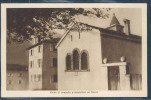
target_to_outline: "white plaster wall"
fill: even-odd
[[[70,32],[62,42],[59,46],[58,49],[58,90],[108,90],[107,73],[107,68],[101,67],[102,60],[101,55],[101,45],[100,34],[99,30],[93,29],[92,31],[84,32],[82,32],[79,40],[79,33],[77,32]],[[87,50],[89,54],[89,65],[90,71],[84,72],[65,72],[66,66],[65,60],[67,52],[68,53],[72,53],[73,49],[74,49],[77,48],[81,51],[80,52],[83,50]],[[73,38],[71,42],[70,34]]]
[[[30,52],[31,48],[29,51],[29,89],[33,90],[42,89],[42,65],[40,68],[38,65],[38,59],[43,59],[43,46],[41,43],[40,47],[41,45],[41,52],[38,52],[38,47],[39,45],[35,47],[32,48],[33,52],[33,54],[31,57]],[[34,75],[39,75],[40,73],[41,77],[41,80],[39,81],[34,81],[34,79],[31,81],[31,75],[33,75],[33,79],[34,77]],[[30,65],[30,61],[34,61],[33,67],[31,69]]]

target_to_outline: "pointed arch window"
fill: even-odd
[[[86,52],[83,52],[81,55],[81,69],[83,70],[87,70],[88,68],[88,56]]]
[[[77,73],[77,71],[81,72],[79,71],[84,72],[89,72],[90,71],[89,66],[89,55],[87,51],[88,50],[82,50],[82,51],[81,53],[79,49],[74,49],[72,53],[73,54],[68,53],[65,59],[66,69],[66,71],[76,71]]]
[[[77,50],[76,49],[73,53],[73,70],[79,70],[79,54]]]
[[[67,55],[66,58],[66,68],[67,70],[71,70],[72,69],[71,66],[71,55]]]

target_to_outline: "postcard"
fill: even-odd
[[[2,3],[1,14],[1,81],[1,96],[4,97],[147,97],[147,4],[143,3],[88,3],[50,3],[22,4],[16,3],[8,4]]]

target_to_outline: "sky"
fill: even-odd
[[[141,13],[141,9],[139,8],[123,8],[117,9],[113,8],[109,13],[110,14],[109,18],[105,19],[97,18],[90,18],[89,20],[86,18],[81,17],[80,21],[84,21],[82,22],[87,23],[91,25],[98,26],[104,28],[108,27],[110,24],[111,20],[113,16],[113,13],[115,13],[115,15],[120,23],[120,24],[124,26],[123,18],[124,19],[129,19],[130,21],[131,34],[140,35],[141,35],[142,31],[141,29],[142,25],[141,27],[142,23],[140,22],[142,22]]]
[[[112,18],[113,17],[113,13],[115,13],[115,15],[120,23],[120,24],[124,26],[123,18],[124,19],[129,19],[130,21],[131,34],[133,34],[141,36],[142,32],[142,27],[141,29],[142,25],[141,27],[142,23],[142,18],[141,14],[142,16],[141,12],[142,13],[140,8],[117,8],[119,9],[115,8],[112,8],[110,12],[108,13],[110,14],[109,18],[104,19],[100,18],[94,18],[79,16],[79,20],[77,17],[77,21],[78,21],[89,24],[95,26],[102,27],[100,28],[105,28],[109,26]],[[57,32],[62,34],[62,30],[60,31],[61,30],[57,30]]]
[[[135,9],[137,8],[129,8],[127,9],[116,9],[114,10],[117,15],[116,15],[122,25],[125,25],[123,23],[123,19],[129,19],[130,20],[130,24],[131,32],[132,34],[141,35],[142,33],[142,18],[141,14],[142,16],[141,12],[142,13],[140,8]]]

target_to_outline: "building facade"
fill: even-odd
[[[113,15],[113,17],[111,21],[110,26],[106,28],[102,28],[89,25],[86,26],[91,27],[92,27],[92,30],[79,32],[70,30],[66,32],[56,46],[58,54],[58,89],[61,90],[139,90],[141,89],[142,61],[141,37],[131,34],[130,27],[130,21],[126,19],[122,21],[124,21],[124,26],[121,25],[115,15]]]
[[[28,67],[26,66],[14,64],[7,64],[7,72],[6,76],[7,74],[6,79],[6,90],[28,90]]]
[[[29,54],[29,67],[28,65],[29,71],[29,89],[32,90],[56,90],[57,88],[57,52],[55,48],[56,42],[57,44],[58,39],[49,40],[45,40],[38,42],[38,40],[37,38],[33,38],[33,46],[32,46],[28,48]]]

